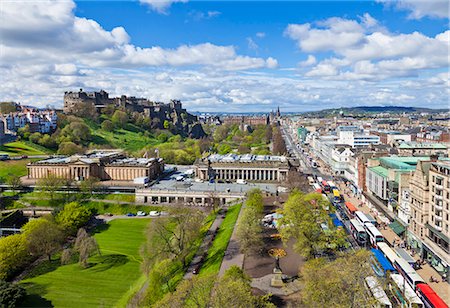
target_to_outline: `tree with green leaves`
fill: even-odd
[[[126,125],[128,121],[128,116],[126,112],[120,110],[116,110],[113,115],[111,119],[113,124],[118,128],[125,128]]]
[[[59,145],[57,153],[61,155],[71,155],[75,154],[80,153],[83,151],[83,148],[80,146],[71,141],[64,141],[66,142],[61,142]]]
[[[66,204],[61,212],[57,214],[55,220],[66,232],[70,234],[74,234],[80,228],[86,225],[92,215],[91,211],[87,208],[81,205],[77,202],[72,202],[67,204]]]
[[[184,280],[177,286],[176,290],[172,293],[167,293],[162,300],[159,301],[153,306],[158,307],[165,307],[169,308],[190,307],[205,308],[209,305],[211,294],[211,290],[215,282],[215,277],[211,274],[209,275],[199,276],[195,276],[190,279]]]
[[[50,262],[52,255],[60,250],[64,241],[64,235],[61,229],[52,220],[44,218],[40,218],[33,220],[29,221],[22,229],[27,242],[28,251],[29,251],[31,255],[38,257],[42,256],[46,256]]]
[[[174,260],[180,260],[184,269],[187,265],[187,257],[194,243],[195,239],[199,236],[203,221],[204,215],[201,211],[189,208],[174,207],[168,210],[169,215],[155,220],[151,223],[147,232],[147,243],[144,249],[143,256],[146,264],[150,267],[158,261],[167,258]]]
[[[149,286],[146,292],[147,293],[146,298],[149,304],[153,304],[162,299],[165,294],[169,292],[173,292],[172,286],[170,283],[176,273],[178,267],[176,262],[170,259],[165,259],[153,265],[149,275]]]
[[[326,209],[329,205],[329,201],[323,199],[323,195],[316,193],[305,194],[295,189],[290,195],[283,208],[283,216],[278,223],[284,228],[280,228],[280,233],[285,244],[291,238],[295,238],[294,250],[298,253],[306,258],[310,258],[322,251],[335,251],[342,247],[344,236],[343,238],[342,232],[337,229],[329,227],[327,231],[321,227],[321,223],[331,227],[330,218],[327,213]]]
[[[0,238],[0,279],[7,279],[19,269],[23,267],[26,262],[28,262],[28,254],[26,238],[23,234],[16,234],[5,237]]]
[[[50,196],[50,201],[53,202],[56,194],[63,187],[64,183],[64,179],[53,174],[50,174],[38,180],[36,184],[37,184],[37,189],[44,193],[48,194],[49,198]]]
[[[64,127],[61,131],[58,138],[59,142],[67,142],[71,141],[77,144],[87,144],[91,139],[91,132],[89,127],[85,123],[80,121],[75,121],[77,122],[72,122]]]
[[[304,305],[308,307],[371,307],[375,303],[374,299],[369,297],[365,285],[365,278],[373,273],[370,267],[369,262],[370,251],[364,250],[358,250],[358,251],[342,254],[334,261],[330,262],[322,258],[312,259],[306,262],[300,271],[300,276],[304,286],[301,292],[301,297]]]
[[[241,252],[248,256],[255,253],[260,252],[263,246],[263,241],[261,221],[263,213],[263,199],[261,191],[258,189],[253,189],[247,193],[247,197],[244,208],[242,210],[242,214],[238,222],[236,232],[240,247]]]
[[[11,175],[9,175],[6,182],[11,188],[14,192],[18,191],[23,185],[22,181],[20,177],[20,176],[13,174]]]
[[[7,282],[3,280],[0,280],[0,307],[5,308],[10,308],[19,307],[26,295],[25,289],[21,286],[15,283]]]
[[[99,185],[99,179],[95,177],[90,177],[80,182],[80,188],[81,192],[89,197],[92,197],[93,193],[95,190]]]
[[[114,129],[114,124],[113,122],[109,120],[106,120],[102,122],[101,127],[104,131],[112,132]]]
[[[251,280],[243,271],[243,270],[236,266],[233,266],[225,272],[224,276],[219,279],[214,288],[210,306],[214,308],[231,307],[240,307],[244,308],[251,307],[276,307],[265,297],[260,297],[252,295],[252,289],[250,284]]]

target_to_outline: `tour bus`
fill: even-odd
[[[390,284],[390,288],[392,292],[395,296],[398,301],[399,306],[403,307],[416,308],[423,308],[424,304],[415,292],[411,286],[406,283],[403,277],[399,274],[391,274],[390,276],[394,284]]]
[[[313,184],[314,191],[315,189],[315,192],[322,193],[322,189],[320,185],[316,183]]]
[[[340,190],[334,189],[333,190],[333,202],[338,203],[340,203],[342,201],[342,197],[339,191]]]
[[[373,307],[385,308],[389,308],[393,306],[392,305],[388,297],[376,278],[377,277],[371,276],[369,276],[365,278],[366,287],[370,293],[370,295],[374,297],[377,301],[377,302]]]
[[[356,211],[355,214],[355,219],[357,219],[362,225],[366,225],[368,223],[374,224],[373,223],[366,215],[366,214],[361,211]]]
[[[414,268],[416,261],[405,249],[401,248],[395,248],[394,250],[397,254],[397,255],[403,259],[408,262],[408,264]]]
[[[371,249],[373,256],[371,256],[371,264],[372,268],[377,276],[382,277],[384,277],[389,273],[395,272],[395,269],[389,261],[379,249],[373,249],[375,248]]]
[[[399,257],[394,251],[387,243],[383,242],[379,242],[378,245],[378,247],[384,255],[391,263],[393,266],[395,262]]]
[[[394,263],[394,266],[397,270],[405,279],[410,286],[415,290],[417,286],[417,284],[422,283],[424,283],[424,281],[420,275],[418,275],[416,271],[411,267],[407,261],[399,257]]]
[[[350,233],[359,245],[364,246],[366,245],[367,241],[367,233],[365,229],[361,223],[355,219],[350,219]]]
[[[427,308],[448,308],[448,306],[436,293],[429,285],[425,284],[418,284],[416,293],[423,302]]]
[[[328,185],[329,185],[331,190],[334,189],[338,188],[337,187],[334,182],[330,181],[328,181]]]
[[[378,246],[377,246],[379,242],[384,242],[384,238],[382,234],[380,232],[373,224],[369,223],[368,222],[365,226],[365,228],[367,232],[370,244],[375,248],[378,248]]]
[[[313,185],[315,182],[313,178],[314,177],[308,176],[308,178],[307,178],[310,185]]]
[[[322,180],[321,185],[325,193],[329,193],[331,192],[329,184],[326,182],[328,181]]]
[[[357,211],[356,207],[350,202],[348,201],[346,202],[345,203],[345,208],[347,213],[350,218],[354,218],[355,214],[356,210]]]

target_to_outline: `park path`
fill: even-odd
[[[238,218],[235,224],[234,229],[223,258],[221,266],[219,272],[219,277],[222,277],[226,270],[227,270],[232,266],[237,266],[242,269],[244,262],[244,254],[240,253],[240,249],[238,241],[236,232],[239,221],[243,212],[243,208],[245,207],[245,202],[241,208],[239,213]]]
[[[213,241],[212,239],[216,229],[219,228],[222,223],[224,219],[221,214],[217,214],[215,219],[203,239],[203,241],[198,250],[196,254],[188,267],[184,276],[184,279],[188,279],[192,278],[193,274],[192,272],[193,270],[201,260],[202,256],[207,252]]]

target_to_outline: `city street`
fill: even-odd
[[[333,178],[333,176],[325,171],[327,168],[323,162],[321,161],[320,169],[314,169],[310,167],[304,154],[297,148],[296,143],[287,129],[283,127],[283,133],[286,142],[286,146],[293,152],[295,157],[301,162],[302,172],[319,176],[326,180]],[[388,220],[378,209],[369,207],[368,203],[353,194],[343,181],[333,181],[338,186],[339,190],[344,196],[345,200],[349,201],[365,214],[369,214],[375,218],[380,226]],[[429,282],[431,276],[435,277],[439,277],[439,273],[432,268],[427,262],[420,269],[416,270],[425,282],[429,283],[438,295],[446,302],[450,302],[450,287],[448,283],[442,282]],[[389,227],[387,226],[382,228],[378,228],[388,243],[393,247],[398,247],[403,240]],[[418,255],[413,256],[416,260],[420,259]],[[353,241],[352,246],[357,244]],[[314,158],[318,161],[320,159]]]

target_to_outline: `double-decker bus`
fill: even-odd
[[[387,243],[383,242],[380,242],[377,244],[379,249],[390,262],[393,266],[395,262],[399,257],[394,251]]]
[[[376,307],[388,308],[392,307],[392,305],[388,297],[378,281],[375,276],[369,276],[365,278],[365,280],[366,286],[371,296],[373,296],[377,301],[377,305],[374,306]]]
[[[379,242],[384,242],[384,238],[383,236],[380,232],[373,224],[369,223],[368,223],[364,225],[367,232],[369,240],[370,243],[372,247],[377,248],[379,247],[377,246]]]
[[[328,183],[326,182],[328,181],[322,180],[321,185],[325,193],[330,193],[331,191],[331,189]]]
[[[390,276],[394,284],[390,284],[390,288],[395,298],[398,302],[398,306],[404,307],[415,308],[423,308],[424,304],[415,292],[413,288],[407,283],[406,283],[404,278],[399,274],[391,274]]]
[[[418,284],[420,283],[424,283],[424,281],[420,275],[418,275],[416,271],[410,266],[408,262],[400,257],[394,262],[394,266],[397,270],[405,279],[408,284],[415,290]]]
[[[355,214],[355,213],[357,210],[356,208],[351,202],[347,201],[346,203],[345,201],[345,209],[347,213],[347,214],[350,218],[354,218]]]
[[[342,197],[339,191],[340,190],[334,189],[333,190],[333,202],[338,203],[342,202]]]
[[[427,308],[448,308],[448,306],[436,293],[429,285],[425,284],[419,284],[418,283],[416,292],[419,297],[423,302]]]
[[[315,192],[322,193],[322,189],[320,185],[316,183],[314,183],[313,186]]]
[[[367,241],[367,233],[364,227],[360,222],[355,219],[350,219],[350,233],[359,245],[364,246],[366,245]]]

